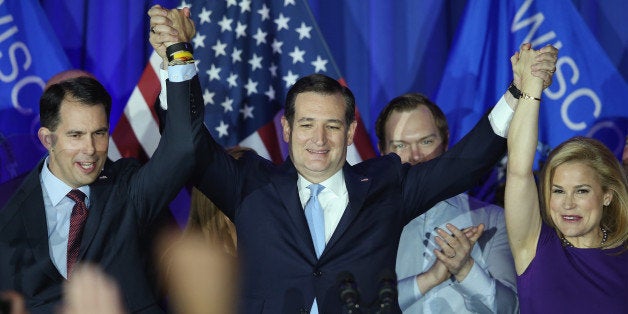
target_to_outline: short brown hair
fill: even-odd
[[[384,108],[379,115],[376,121],[375,130],[378,141],[378,148],[382,154],[386,145],[385,130],[386,123],[393,111],[405,112],[413,110],[422,105],[428,108],[435,120],[435,124],[442,139],[444,147],[448,147],[449,141],[449,133],[448,124],[445,115],[439,107],[427,97],[419,93],[407,93],[392,99]]]

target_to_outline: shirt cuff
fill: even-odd
[[[160,65],[159,72],[159,79],[160,81],[161,91],[159,95],[160,105],[162,109],[167,110],[167,94],[166,81],[168,78],[168,71],[161,68],[161,66]]]
[[[187,64],[183,65],[168,66],[168,70],[164,70],[160,67],[159,71],[159,75],[161,88],[161,92],[159,96],[160,102],[161,107],[165,110],[167,110],[167,95],[166,80],[170,80],[172,82],[181,82],[192,79],[197,72],[195,64]]]
[[[398,281],[398,301],[401,309],[405,310],[413,304],[422,297],[418,284],[416,280],[416,276],[411,276]]]
[[[508,133],[510,122],[513,116],[514,112],[508,104],[503,95],[495,106],[491,111],[488,117],[493,130],[495,134],[501,137],[506,138]]]
[[[476,261],[469,272],[463,281],[453,285],[453,287],[457,290],[463,295],[470,296],[480,294],[486,295],[490,295],[494,294],[495,288],[495,283],[493,279],[487,274],[487,272],[480,267]]]
[[[168,69],[168,77],[171,82],[181,82],[192,79],[196,73],[196,68],[195,64],[191,63],[189,64],[169,66]]]

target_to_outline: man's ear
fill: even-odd
[[[48,150],[53,150],[53,135],[51,131],[47,128],[45,127],[40,127],[38,131],[38,137],[43,146]]]
[[[348,127],[347,134],[347,146],[349,146],[353,144],[355,132],[357,127],[357,121],[354,120]]]
[[[281,118],[282,130],[283,138],[286,143],[289,143],[290,139],[290,125],[285,116],[282,116]]]

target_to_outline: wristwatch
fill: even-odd
[[[518,99],[522,96],[522,92],[514,85],[514,81],[511,81],[511,83],[508,89],[508,90],[512,95],[514,98]]]

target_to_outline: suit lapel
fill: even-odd
[[[84,259],[86,251],[91,245],[95,235],[101,225],[102,217],[107,202],[107,198],[110,194],[113,187],[111,183],[113,180],[112,175],[106,171],[104,171],[95,182],[90,185],[90,205],[88,209],[88,216],[84,228],[78,257],[79,261]],[[108,162],[105,167],[111,166]]]
[[[358,174],[354,172],[350,165],[345,164],[343,171],[344,171],[344,176],[349,198],[348,205],[343,214],[330,240],[327,244],[324,251],[320,257],[324,256],[326,251],[330,250],[341,237],[359,213],[367,196],[368,191],[371,183],[371,179]]]
[[[272,177],[271,180],[278,192],[278,196],[281,200],[290,218],[298,231],[298,241],[302,242],[303,247],[308,247],[309,254],[316,260],[316,254],[302,206],[298,196],[297,179],[297,172],[289,158],[282,166],[280,174]],[[357,174],[352,170],[350,165],[346,164],[344,168],[344,175],[349,197],[349,203],[330,240],[327,244],[321,256],[322,259],[328,250],[338,241],[358,214],[362,207],[367,195],[370,185],[371,179]]]
[[[296,240],[302,244],[298,247],[307,248],[308,254],[314,259],[316,259],[316,255],[313,242],[310,233],[306,218],[299,197],[297,183],[297,172],[289,157],[282,165],[278,174],[271,177],[271,181],[277,190],[278,196],[287,212],[288,216],[294,225],[297,231]]]
[[[26,231],[27,241],[33,253],[35,260],[45,263],[43,270],[50,278],[56,281],[64,280],[54,265],[50,257],[45,208],[41,184],[39,178],[39,173],[44,161],[42,161],[35,170],[26,177],[22,186],[17,192],[20,196],[16,203],[17,214],[21,217],[23,227]]]

